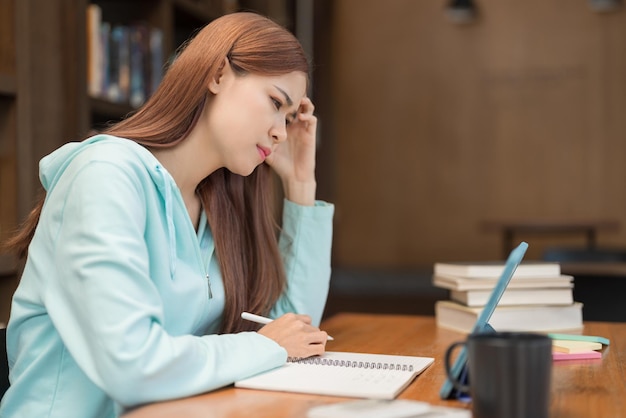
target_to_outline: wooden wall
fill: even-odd
[[[332,121],[325,124],[324,148],[331,156],[334,180],[332,196],[337,208],[334,255],[335,265],[353,267],[406,267],[431,265],[434,261],[495,259],[501,256],[500,235],[481,231],[480,222],[489,219],[568,219],[609,218],[621,221],[621,231],[599,235],[599,245],[626,246],[626,8],[606,15],[593,12],[585,0],[476,0],[480,15],[476,24],[455,26],[445,17],[443,0],[337,0],[332,2],[332,36],[330,60],[324,64],[330,77],[327,95],[332,97]],[[538,257],[543,247],[554,244],[583,244],[582,238],[528,236],[529,257]]]

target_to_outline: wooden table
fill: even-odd
[[[399,399],[413,399],[439,405],[470,408],[467,404],[451,400],[440,400],[438,392],[445,379],[442,357],[449,344],[464,339],[465,335],[436,327],[434,317],[420,316],[358,314],[338,314],[323,322],[322,328],[336,339],[327,344],[328,351],[348,351],[435,357],[435,363],[426,370],[400,395]],[[602,359],[559,362],[554,363],[552,379],[551,402],[551,418],[626,417],[626,323],[613,323],[592,322],[585,323],[584,334],[599,335],[611,339],[611,346],[604,348]],[[185,399],[151,404],[125,414],[122,418],[196,418],[245,418],[305,418],[308,409],[312,406],[341,401],[345,398],[241,389],[231,387]]]

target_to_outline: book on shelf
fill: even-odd
[[[129,97],[130,87],[130,55],[129,50],[130,46],[129,37],[130,32],[129,27],[120,25],[112,26],[109,43],[109,65],[108,69],[109,83],[107,94],[107,98],[113,102],[127,102]]]
[[[434,276],[448,276],[468,278],[485,279],[491,278],[496,279],[500,276],[504,269],[505,265],[504,261],[494,262],[443,262],[435,263],[434,268]],[[515,271],[513,278],[548,277],[560,276],[561,272],[560,264],[556,262],[525,261],[520,264]]]
[[[574,303],[573,296],[572,285],[567,287],[549,288],[507,288],[498,303],[498,306],[525,305],[566,305]],[[477,307],[484,306],[487,302],[492,292],[492,289],[471,289],[467,290],[450,290],[450,300],[472,307]]]
[[[149,28],[145,25],[134,25],[130,27],[129,39],[130,49],[129,59],[130,63],[129,72],[130,76],[129,85],[129,101],[131,106],[136,108],[142,105],[146,101],[148,90],[148,76],[145,70],[150,67],[149,52]]]
[[[100,44],[100,33],[102,21],[102,10],[100,6],[96,4],[89,4],[87,7],[87,19],[86,23],[87,35],[87,76],[88,92],[92,97],[96,97],[100,94],[102,82],[102,75],[101,70],[104,65],[102,59],[102,54]]]
[[[413,381],[415,377],[433,363],[434,359],[429,357],[341,352],[327,352],[322,355],[304,359],[291,359],[283,366],[235,382],[235,387],[262,390],[281,391],[345,397],[379,399],[393,399]]]
[[[100,44],[92,49],[97,50],[100,56],[99,63],[100,67],[96,69],[97,77],[99,81],[99,86],[94,86],[94,90],[90,92],[91,97],[100,98],[105,98],[109,88],[109,72],[108,68],[110,67],[110,51],[111,25],[107,22],[101,22],[99,32],[99,36]]]
[[[497,306],[488,323],[497,331],[542,332],[569,330],[579,330],[583,328],[582,311],[582,303],[576,302],[569,305],[529,305]],[[435,307],[436,324],[440,327],[466,333],[470,333],[483,307],[469,307],[453,301],[441,300],[436,302]]]
[[[155,92],[162,79],[164,71],[164,59],[163,32],[160,28],[150,28],[149,37],[149,60],[148,80],[147,84],[149,87],[148,92],[148,96]]]
[[[493,289],[497,282],[497,279],[493,278],[477,279],[479,278],[468,278],[449,276],[434,276],[432,282],[434,286],[447,289],[461,291],[482,289],[487,290]],[[506,288],[510,289],[553,288],[572,288],[573,276],[567,275],[557,275],[559,276],[545,277],[519,278],[513,277]]]

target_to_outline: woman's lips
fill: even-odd
[[[257,145],[257,148],[263,160],[265,160],[271,153],[271,149],[260,146]]]

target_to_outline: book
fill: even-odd
[[[129,101],[131,106],[135,108],[139,107],[145,102],[148,92],[147,79],[147,72],[149,61],[149,29],[147,25],[143,24],[136,24],[129,27],[130,56],[130,68]]]
[[[578,330],[583,328],[582,315],[582,303],[576,302],[570,305],[531,305],[497,306],[491,317],[489,324],[497,331],[544,332],[566,330]],[[435,308],[436,323],[440,327],[466,333],[470,333],[483,307],[468,307],[456,302],[444,300],[436,301]]]
[[[497,279],[487,278],[488,279],[467,278],[448,276],[433,276],[433,285],[437,287],[461,291],[483,289],[493,289],[497,282]],[[513,277],[508,284],[507,289],[518,288],[558,288],[563,287],[568,288],[572,287],[573,276],[567,275],[558,275],[560,276],[549,277],[517,278]]]
[[[106,98],[109,90],[110,80],[109,70],[110,64],[110,39],[111,25],[107,22],[101,22],[99,30],[99,37],[100,41],[99,50],[100,55],[99,60],[98,78],[100,84],[99,91],[97,86],[94,87],[93,97]]]
[[[443,263],[442,262],[434,264],[434,276],[447,276],[482,279],[489,278],[497,279],[503,271],[505,266],[505,262],[453,262]],[[516,268],[513,278],[545,277],[561,276],[560,264],[556,262],[536,262],[523,262]]]
[[[570,282],[569,287],[553,288],[507,288],[498,303],[499,306],[523,305],[569,305],[574,302],[573,297],[572,286]],[[484,306],[491,294],[491,289],[472,289],[468,290],[450,290],[450,299],[463,304],[467,306],[474,307]]]
[[[120,76],[122,63],[121,62],[122,51],[125,47],[124,42],[125,34],[125,30],[121,25],[110,26],[108,45],[108,56],[106,61],[107,65],[107,91],[103,93],[107,99],[113,102],[123,102]]]
[[[163,77],[164,53],[163,39],[164,35],[162,30],[157,28],[151,28],[149,35],[149,48],[150,62],[148,74],[149,86],[148,96],[155,92],[159,85]]]
[[[100,29],[102,21],[102,10],[100,6],[92,3],[87,5],[86,13],[87,13],[86,27],[87,31],[87,80],[88,92],[91,97],[99,97],[101,93],[103,63],[102,62],[102,55],[100,37]]]
[[[373,354],[346,352],[327,352],[322,355],[303,359],[291,359],[283,366],[235,382],[235,387],[262,390],[282,391],[334,396],[377,399],[393,399],[412,382],[414,378],[434,362],[434,358],[397,355]]]

